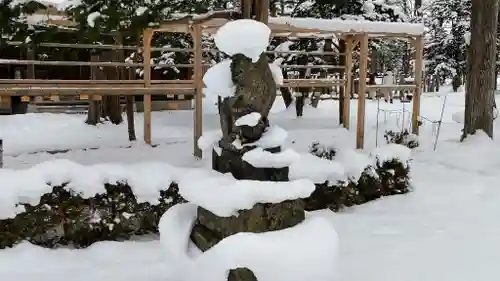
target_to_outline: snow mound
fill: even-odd
[[[300,179],[306,177],[314,182],[318,184],[322,184],[326,182],[330,183],[335,184],[339,181],[347,181],[346,171],[339,161],[335,161],[327,160],[308,153],[304,154],[301,154],[299,160],[294,162],[290,167],[289,176],[291,180],[296,179]]]
[[[395,159],[400,161],[403,165],[407,165],[409,160],[411,159],[411,149],[403,145],[391,143],[377,148],[374,151],[374,153],[378,159],[382,162],[390,161]]]
[[[264,149],[269,148],[274,148],[283,145],[288,135],[287,131],[278,126],[271,126],[267,128],[267,129],[261,137],[260,139],[255,142],[246,144],[244,146],[248,145],[249,146],[255,145],[264,148]]]
[[[185,170],[162,163],[144,163],[127,166],[119,164],[100,164],[92,166],[84,166],[65,159],[60,159],[41,163],[26,170],[16,170],[0,169],[0,219],[12,217],[25,210],[23,206],[15,206],[20,203],[27,203],[33,205],[38,203],[41,195],[52,192],[52,186],[61,186],[66,183],[65,188],[80,194],[85,198],[92,197],[99,193],[106,193],[104,183],[128,183],[132,189],[139,202],[148,202],[157,205],[160,190],[166,190],[173,180],[174,175],[181,175]]]
[[[258,147],[245,153],[242,157],[242,159],[250,164],[254,167],[259,168],[283,168],[289,166],[295,162],[300,159],[300,155],[291,149],[287,149],[284,151],[276,153],[272,153],[268,151],[264,150],[260,147]]]
[[[162,216],[159,228],[162,241],[165,246],[169,260],[175,261],[176,276],[179,281],[187,281],[196,280],[213,281],[226,280],[230,269],[245,267],[251,269],[259,281],[274,281],[278,280],[299,281],[309,280],[322,281],[332,281],[337,277],[337,259],[339,248],[339,238],[331,222],[322,217],[307,217],[305,221],[294,227],[282,230],[262,233],[240,233],[227,237],[206,252],[189,253],[188,248],[191,227],[196,217],[196,206],[191,204],[181,204],[173,207]]]
[[[339,162],[341,166],[345,169],[346,177],[353,181],[357,181],[368,166],[375,164],[375,159],[369,155],[365,153],[353,149],[346,148],[340,149],[336,151],[335,160]]]
[[[173,267],[174,271],[178,271],[182,272],[182,269],[186,267],[189,261],[186,252],[190,243],[190,234],[196,219],[198,206],[190,203],[185,203],[172,206],[168,211],[164,213],[160,219],[158,226],[161,244],[163,248],[168,250],[168,264]]]
[[[215,36],[214,40],[218,49],[230,56],[237,54],[242,54],[251,59],[254,63],[257,62],[260,56],[268,47],[271,31],[266,24],[250,19],[240,19],[242,20],[231,21],[220,27]]]
[[[218,143],[219,141],[222,137],[222,131],[220,130],[213,130],[215,131],[204,132],[202,136],[198,139],[197,143],[199,148],[203,150],[211,149],[215,147],[218,147]]]
[[[203,80],[206,87],[205,94],[211,96],[220,96],[224,98],[233,96],[235,92],[235,86],[231,79],[232,76],[230,67],[231,63],[231,59],[227,59],[214,65],[208,69],[204,75]]]
[[[260,113],[258,112],[254,112],[247,114],[239,118],[235,121],[235,125],[239,127],[240,126],[248,126],[253,127],[257,125],[261,118],[262,117]]]
[[[73,191],[87,198],[100,194],[106,193],[105,184],[127,183],[132,189],[139,203],[146,202],[157,205],[161,190],[166,190],[174,180],[179,186],[179,192],[189,201],[205,208],[220,216],[232,216],[238,210],[251,208],[257,203],[277,203],[287,200],[308,197],[315,189],[314,183],[307,179],[302,179],[289,182],[279,182],[239,181],[228,175],[221,174],[212,170],[189,168],[179,168],[160,162],[148,162],[131,165],[115,164],[102,164],[91,166],[85,166],[66,160],[60,160],[48,161],[25,170],[16,170],[0,169],[0,219],[11,218],[25,210],[23,206],[17,206],[20,202],[35,205],[39,202],[41,195],[52,192],[52,186],[61,186],[66,183],[65,188]]]
[[[179,186],[179,193],[188,201],[202,207],[221,217],[229,217],[237,214],[237,210],[250,209],[257,203],[279,203],[288,200],[308,197],[315,190],[315,185],[309,180],[303,179],[287,182],[271,182],[244,180],[236,180],[230,176],[206,176],[210,171],[205,171],[205,174],[192,173]]]

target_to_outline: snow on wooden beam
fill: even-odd
[[[269,17],[269,24],[272,30],[272,25],[288,25],[293,28],[302,29],[316,30],[320,33],[362,33],[386,35],[397,34],[402,34],[412,36],[422,35],[424,32],[424,24],[393,22],[381,22],[362,20],[345,20],[337,18],[329,19],[303,18],[281,17]]]
[[[362,20],[358,21],[354,20],[343,20],[338,18],[330,19],[303,18],[281,17],[270,17],[268,25],[272,31],[273,36],[279,37],[316,38],[322,38],[343,37],[363,33],[367,33],[369,37],[382,37],[403,38],[414,36],[421,36],[424,32],[424,24],[393,22],[381,22]],[[189,25],[196,24],[202,25],[204,34],[215,34],[220,27],[232,19],[221,17],[197,16],[185,19],[166,22],[154,31],[161,32],[188,33],[190,30]],[[197,22],[192,20],[197,18]],[[214,16],[214,14],[209,15]]]

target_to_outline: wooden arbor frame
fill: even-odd
[[[344,100],[344,127],[349,130],[350,124],[350,96],[352,84],[352,65],[353,63],[352,52],[359,44],[360,48],[359,54],[359,92],[358,97],[357,120],[356,148],[361,149],[364,147],[365,113],[365,109],[366,97],[364,93],[370,90],[374,91],[383,89],[388,90],[414,90],[411,124],[412,133],[419,135],[419,127],[418,123],[420,114],[421,97],[423,85],[423,57],[424,39],[422,34],[418,35],[399,34],[396,39],[408,39],[415,49],[414,85],[372,85],[368,86],[366,82],[367,78],[368,48],[370,33],[363,33],[361,34],[347,35],[345,38],[348,51],[346,57],[346,81]],[[385,36],[376,36],[379,37],[395,37],[385,33]]]
[[[319,19],[276,17],[269,17],[267,20],[273,36],[279,37],[310,38],[337,38],[345,40],[347,45],[345,56],[347,61],[343,67],[347,76],[341,81],[331,81],[331,85],[337,85],[341,83],[345,90],[344,101],[344,128],[350,128],[350,96],[352,81],[353,50],[359,43],[360,47],[359,61],[360,65],[360,77],[357,120],[357,136],[356,147],[361,150],[364,146],[365,114],[366,91],[370,89],[374,90],[381,89],[393,90],[400,89],[414,89],[412,120],[412,132],[418,134],[418,120],[420,113],[420,98],[422,91],[423,50],[423,40],[424,26],[420,24],[375,22],[363,22],[335,19]],[[187,33],[191,34],[194,42],[193,50],[194,54],[194,76],[192,85],[195,90],[194,123],[194,155],[201,158],[202,154],[197,144],[198,139],[202,134],[202,124],[203,110],[202,106],[203,90],[203,63],[201,38],[203,32],[214,34],[218,28],[234,18],[234,13],[226,11],[222,12],[214,12],[203,15],[190,16],[165,22],[159,28],[149,28],[144,30],[143,38],[144,56],[144,88],[151,88],[151,41],[155,32]],[[366,86],[368,55],[368,46],[369,38],[382,37],[408,40],[414,44],[416,50],[415,63],[415,74],[414,85],[386,85]],[[145,120],[144,133],[146,143],[151,143],[151,95],[147,93],[144,97],[144,112]],[[299,79],[302,81],[285,81],[285,86],[306,87],[312,87],[319,84],[330,85],[329,83],[316,83],[314,79]]]

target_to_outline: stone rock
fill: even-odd
[[[200,207],[198,209],[198,217],[192,232],[191,238],[201,251],[206,251],[225,238],[238,233],[245,232],[260,233],[285,229],[297,225],[305,219],[304,203],[303,200],[289,200],[277,204],[265,203],[261,203],[255,204],[253,208],[248,210],[239,210],[238,216],[224,217],[220,217],[205,209]]]
[[[255,275],[250,269],[246,268],[237,268],[229,271],[228,280],[229,281],[257,281],[257,277]]]

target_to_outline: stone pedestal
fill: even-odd
[[[252,209],[239,211],[239,216],[223,217],[219,217],[205,209],[198,207],[198,214],[196,222],[191,233],[191,239],[198,248],[204,252],[211,248],[225,238],[238,233],[245,232],[260,233],[285,229],[297,225],[305,219],[304,204],[302,200],[289,200],[277,204],[265,203],[266,204],[258,203]],[[253,281],[257,280],[252,271],[246,268],[231,269],[228,280],[233,281]]]

